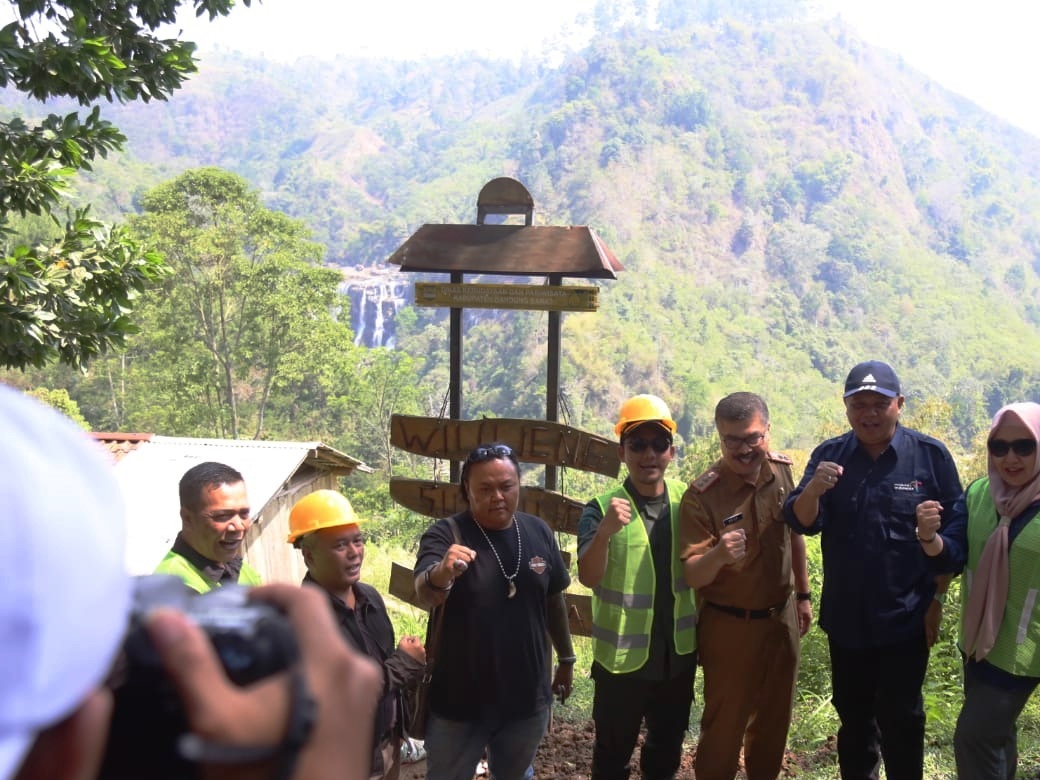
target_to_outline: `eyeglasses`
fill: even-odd
[[[656,437],[650,440],[639,437],[626,438],[626,444],[631,451],[635,453],[642,453],[650,446],[655,453],[661,454],[668,450],[672,445],[672,441],[664,437]]]
[[[512,449],[506,445],[492,445],[478,447],[472,451],[466,459],[466,463],[470,464],[475,463],[481,463],[492,459],[511,458],[515,457]]]
[[[1018,457],[1027,457],[1035,453],[1037,446],[1037,441],[1030,439],[1020,439],[1009,441],[998,439],[994,439],[987,442],[987,448],[990,454],[996,457],[1004,457],[1012,450]]]
[[[215,523],[226,523],[232,521],[236,516],[244,521],[248,521],[251,516],[251,512],[250,508],[242,508],[237,510],[226,510],[218,511],[213,513],[199,512],[200,515]]]
[[[728,435],[722,437],[722,442],[727,449],[733,450],[737,450],[744,446],[751,448],[758,446],[765,438],[766,434],[761,432],[757,432],[744,437],[740,437]]]

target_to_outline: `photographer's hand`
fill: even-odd
[[[375,705],[382,685],[378,666],[347,646],[334,623],[326,600],[318,591],[287,585],[274,585],[254,589],[250,596],[276,606],[288,615],[299,645],[306,685],[317,704],[317,716],[309,738],[298,755],[292,777],[301,780],[333,778],[368,778]],[[193,733],[210,742],[232,746],[278,746],[287,734],[291,700],[289,673],[276,675],[244,688],[230,683],[205,633],[180,612],[159,608],[148,617],[148,631],[182,700]],[[261,765],[206,765],[206,778],[271,778],[282,764],[276,758]]]

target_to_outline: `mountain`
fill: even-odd
[[[772,15],[704,20],[673,18],[619,22],[558,63],[526,61],[512,64],[464,56],[405,63],[349,58],[281,65],[231,54],[207,58],[197,76],[167,103],[107,107],[105,113],[129,138],[127,154],[102,163],[80,190],[108,218],[132,211],[142,191],[189,168],[215,164],[240,174],[263,193],[266,204],[307,222],[335,265],[399,273],[384,260],[424,222],[474,223],[476,194],[487,180],[506,174],[523,182],[535,198],[535,223],[592,226],[626,267],[616,281],[601,283],[599,312],[564,316],[562,383],[569,423],[606,434],[621,398],[637,392],[657,392],[670,403],[687,441],[710,432],[713,403],[726,392],[745,388],[763,393],[773,409],[774,446],[806,449],[841,421],[840,384],[855,361],[877,357],[897,366],[912,408],[936,401],[948,408],[943,430],[965,451],[1001,403],[1040,398],[1040,143],[858,38],[839,20],[813,22]],[[544,413],[545,314],[476,312],[466,320],[464,414],[538,417]],[[395,347],[425,361],[418,380],[442,392],[446,384],[446,312],[407,307],[397,323]],[[27,110],[17,95],[3,93],[0,110]]]

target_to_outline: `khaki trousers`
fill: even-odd
[[[699,616],[698,641],[704,688],[704,705],[695,769],[697,780],[733,780],[737,771],[740,751],[743,743],[745,767],[748,780],[775,780],[781,769],[791,718],[800,649],[800,641],[795,598],[790,598],[784,610],[774,617],[745,618],[727,614],[705,603]]]

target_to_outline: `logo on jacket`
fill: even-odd
[[[547,562],[541,556],[535,556],[529,560],[529,569],[536,574],[540,575],[544,573],[548,566]]]

